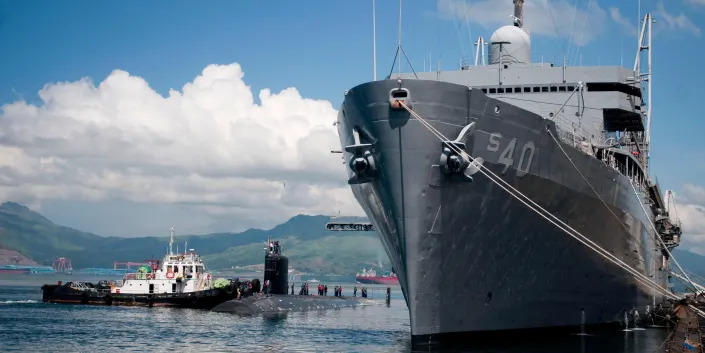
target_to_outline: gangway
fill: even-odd
[[[369,222],[348,220],[345,220],[345,217],[330,217],[329,223],[326,223],[325,228],[330,231],[375,231],[374,225]]]

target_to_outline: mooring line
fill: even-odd
[[[551,223],[599,255],[623,269],[632,275],[636,281],[673,299],[680,299],[676,295],[661,287],[656,283],[645,275],[639,272],[585,236],[568,225],[557,217],[546,210],[508,183],[499,177],[486,167],[478,164],[480,172],[490,180],[537,214]],[[450,141],[445,136],[426,121],[403,102],[399,100],[399,104],[403,107],[433,134],[442,141]],[[456,153],[462,156],[468,163],[472,163],[473,157],[452,144],[448,144],[448,147]],[[526,201],[517,195],[521,195]],[[506,188],[502,183],[507,184]],[[552,220],[549,216],[557,221]],[[530,205],[527,201],[534,205]]]

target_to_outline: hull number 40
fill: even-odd
[[[514,167],[516,150],[517,140],[516,138],[511,139],[505,146],[501,134],[497,133],[491,133],[489,139],[489,143],[487,146],[487,150],[491,152],[496,152],[503,151],[499,154],[498,163],[505,166],[501,173],[504,174],[513,166],[516,170],[517,177],[522,177],[529,172],[532,162],[535,150],[535,145],[532,141],[528,141],[522,146],[518,162]]]

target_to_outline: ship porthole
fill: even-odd
[[[500,108],[498,105],[494,107],[494,111],[497,115],[500,111]]]

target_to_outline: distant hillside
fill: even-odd
[[[705,256],[704,256],[687,251],[676,248],[673,251],[673,255],[681,266],[689,272],[705,278]],[[674,269],[676,269],[675,263],[671,267]]]
[[[14,250],[5,249],[0,247],[0,266],[5,265],[38,265],[35,261],[29,258]]]
[[[264,243],[268,237],[281,241],[284,253],[290,258],[290,267],[312,273],[352,275],[362,267],[376,267],[383,270],[390,269],[389,261],[375,233],[365,232],[333,232],[325,230],[324,225],[330,219],[325,216],[312,216],[298,215],[270,230],[250,229],[240,233],[219,233],[204,235],[188,235],[175,237],[182,249],[184,240],[188,240],[188,246],[195,249],[204,256],[211,269],[228,269],[234,266],[243,266],[263,263]],[[60,256],[71,258],[75,268],[92,267],[112,267],[114,260],[125,261],[139,261],[151,258],[161,258],[168,243],[168,237],[152,237],[132,238],[104,237],[58,225],[24,206],[16,203],[6,202],[0,206],[0,247],[14,250],[44,265],[50,265],[53,259]],[[703,278],[701,282],[705,282],[705,257],[676,248],[673,253],[683,267]]]
[[[289,258],[290,266],[297,270],[311,273],[334,274],[353,274],[363,268],[376,267],[383,270],[389,270],[391,266],[380,242],[376,235],[328,235],[328,236],[307,240],[294,236],[279,239],[282,244],[283,253]],[[221,253],[206,256],[205,259],[210,266],[217,268],[230,268],[234,266],[244,266],[262,262],[264,254],[264,244],[260,243],[232,247]]]
[[[250,229],[240,233],[218,233],[214,234],[177,236],[176,240],[181,247],[187,239],[189,248],[194,248],[208,259],[207,263],[212,269],[229,268],[236,265],[260,264],[263,260],[264,241],[269,237],[281,240],[286,255],[290,257],[292,267],[314,271],[339,274],[352,274],[364,264],[368,266],[382,262],[384,267],[388,268],[388,260],[375,233],[355,232],[329,232],[323,227],[329,218],[325,216],[312,216],[298,215],[270,230]],[[60,256],[71,258],[74,268],[91,267],[112,267],[114,261],[139,261],[151,258],[161,258],[168,243],[168,237],[152,237],[132,238],[104,237],[57,225],[39,214],[18,203],[6,202],[0,206],[0,246],[18,251],[42,264],[50,265],[53,259]]]

